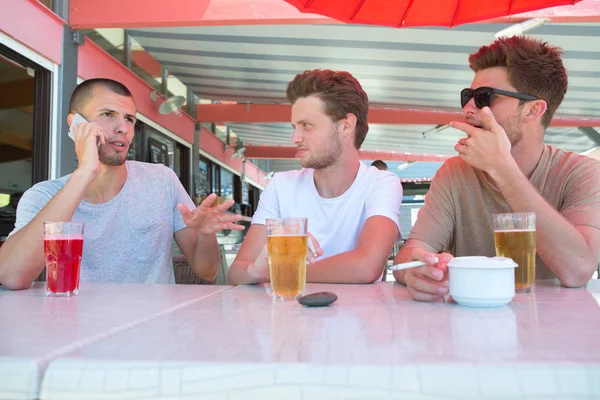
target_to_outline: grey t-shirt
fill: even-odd
[[[104,204],[92,204],[82,200],[71,221],[84,222],[84,245],[82,259],[80,281],[85,282],[151,283],[174,283],[174,277],[172,261],[172,239],[174,233],[186,227],[177,208],[177,203],[184,203],[191,209],[195,208],[193,202],[172,170],[162,165],[130,161],[126,161],[127,179],[119,194]],[[15,228],[11,235],[29,223],[38,213],[64,186],[72,175],[68,175],[56,180],[40,182],[25,192],[18,205]]]

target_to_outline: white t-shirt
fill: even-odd
[[[356,246],[361,229],[368,218],[374,216],[383,216],[392,220],[398,228],[398,239],[401,239],[400,232],[399,217],[402,198],[402,187],[397,175],[387,171],[381,171],[374,167],[369,167],[361,161],[359,170],[355,180],[348,190],[337,198],[323,198],[318,194],[314,181],[314,170],[307,168],[275,174],[261,195],[258,208],[251,223],[264,225],[266,218],[301,217],[308,217],[308,230],[318,241],[324,252],[322,259],[353,250]]]

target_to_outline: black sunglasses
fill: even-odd
[[[537,97],[525,94],[497,89],[489,87],[478,87],[480,88],[472,89],[466,88],[461,91],[461,108],[464,108],[471,99],[474,98],[474,102],[477,108],[481,109],[486,106],[489,107],[495,95],[497,94],[515,98],[522,100],[538,100]]]

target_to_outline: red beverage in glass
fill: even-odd
[[[44,222],[44,249],[46,265],[46,291],[48,296],[69,296],[78,294],[79,281],[84,237],[83,232],[84,224],[73,222],[56,222],[58,223]]]
[[[67,294],[77,293],[78,288],[83,245],[83,237],[79,238],[66,238],[48,239],[44,240],[44,249],[46,258],[47,278],[47,290],[55,294]]]

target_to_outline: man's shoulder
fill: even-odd
[[[441,166],[436,173],[436,176],[440,175],[440,176],[444,175],[455,179],[461,176],[469,175],[473,175],[477,173],[477,170],[462,159],[458,156],[453,156],[444,161],[444,162]]]
[[[314,170],[309,168],[303,168],[299,170],[292,170],[283,172],[279,172],[274,175],[272,180],[278,185],[296,185],[303,182],[308,181],[313,177]]]
[[[445,160],[443,164],[442,163],[442,168],[459,169],[473,169],[473,167],[471,166],[466,162],[459,156],[454,156]]]
[[[19,208],[23,209],[27,207],[41,208],[55,196],[65,185],[71,175],[70,174],[57,179],[48,180],[37,183],[25,191],[19,203]]]
[[[551,168],[567,169],[580,168],[585,168],[600,169],[600,161],[587,156],[557,148],[547,145],[547,151],[549,151],[550,157],[549,156]]]
[[[127,161],[128,175],[128,179],[130,179],[134,182],[140,183],[144,185],[153,185],[151,184],[163,185],[171,180],[176,179],[176,176],[173,170],[162,164],[157,164],[135,161]]]
[[[363,171],[362,173],[359,171],[358,179],[360,179],[361,186],[368,186],[372,185],[383,184],[387,185],[397,183],[401,186],[399,177],[393,172],[384,170],[380,170],[373,166],[368,166],[362,162],[360,163],[365,165],[361,167]]]
[[[48,193],[53,195],[59,192],[65,185],[71,176],[70,174],[64,176],[57,179],[42,181],[37,183],[27,190],[23,195],[27,194],[31,195],[33,193]]]
[[[596,159],[560,149],[555,148],[548,146],[550,153],[548,170],[545,174],[548,180],[560,184],[561,187],[574,188],[578,187],[590,189],[600,186],[600,162]]]
[[[161,175],[166,173],[169,168],[162,164],[159,164],[144,162],[127,160],[126,163],[129,171],[136,174],[145,175]]]

